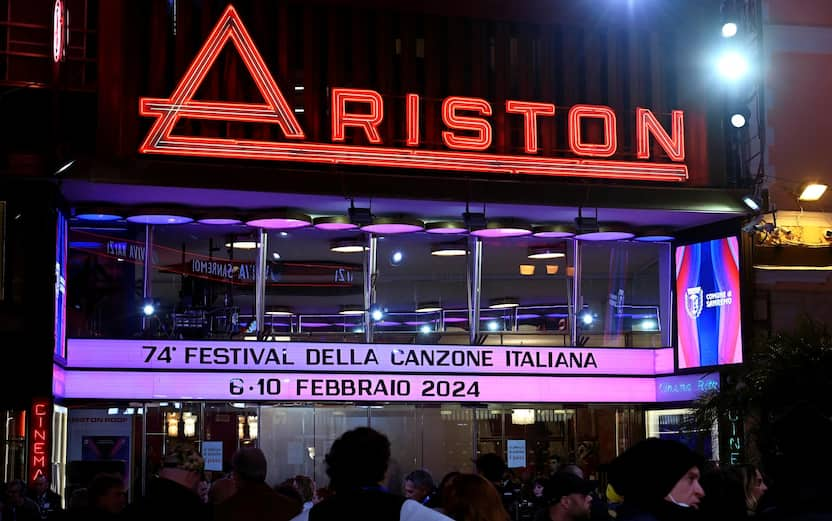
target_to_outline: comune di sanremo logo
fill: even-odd
[[[701,314],[703,307],[703,291],[701,287],[697,286],[692,288],[687,288],[685,298],[685,306],[688,316],[692,319],[697,319]]]

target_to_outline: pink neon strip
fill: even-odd
[[[322,372],[345,371],[368,373],[435,373],[549,375],[558,374],[581,375],[653,375],[673,372],[673,352],[671,348],[656,349],[527,348],[521,347],[433,345],[353,344],[282,342],[180,341],[68,339],[68,367],[99,369],[177,369],[194,371],[207,370],[279,370],[303,372]],[[474,365],[467,357],[465,365],[451,365],[454,354],[490,354],[491,365]],[[434,354],[434,361],[445,355],[444,365],[415,365],[407,360],[410,353],[418,360],[422,360],[422,353]],[[235,364],[230,358],[235,351],[240,355]],[[378,362],[367,359],[371,350]],[[294,364],[283,364],[284,358]],[[241,356],[244,351],[249,356],[245,359]],[[588,362],[591,353],[593,363]]]
[[[244,373],[142,372],[116,371],[66,371],[65,397],[93,399],[174,399],[301,401],[345,401],[444,402],[546,402],[638,403],[655,401],[657,389],[655,378],[586,377],[462,376],[398,375],[369,375]],[[356,393],[347,391],[365,385],[378,392],[383,383],[387,392]],[[279,381],[279,393],[276,384],[272,383],[271,394],[267,392],[270,379]],[[232,379],[240,379],[233,382],[240,394],[232,394]],[[262,394],[259,379],[264,379]]]

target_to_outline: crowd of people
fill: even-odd
[[[191,445],[173,445],[168,451],[158,475],[150,482],[144,496],[127,506],[123,475],[98,474],[86,488],[74,492],[63,511],[61,497],[51,491],[45,477],[38,478],[28,490],[21,480],[6,484],[0,507],[0,521],[53,521],[57,520],[126,521],[208,520],[217,521],[387,521],[661,521],[832,520],[832,510],[813,504],[807,509],[780,510],[762,504],[768,487],[759,469],[751,465],[717,466],[678,442],[653,438],[638,443],[608,464],[604,482],[585,479],[580,466],[566,465],[550,476],[540,476],[522,485],[508,478],[506,464],[497,454],[484,454],[475,459],[475,473],[450,472],[438,484],[426,469],[415,469],[404,477],[402,496],[383,487],[392,451],[386,435],[364,426],[347,432],[335,441],[325,458],[328,486],[320,489],[308,476],[296,476],[273,487],[266,483],[267,459],[259,448],[243,447],[233,455],[231,473],[209,484],[203,479],[204,460]]]

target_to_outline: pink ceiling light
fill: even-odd
[[[512,220],[508,220],[498,221],[492,220],[483,228],[473,230],[470,234],[483,238],[498,238],[517,237],[531,235],[532,231],[530,226],[522,221]]]
[[[347,216],[326,216],[313,219],[313,224],[316,229],[327,231],[338,231],[353,230],[359,227],[355,224],[353,224]]]
[[[566,225],[545,225],[541,226],[535,226],[532,231],[534,237],[545,238],[569,238],[575,236],[575,230],[574,226]]]
[[[427,223],[426,228],[426,232],[434,234],[462,234],[468,231],[463,222],[457,221],[437,221],[435,222]]]
[[[416,232],[424,230],[425,226],[422,221],[408,216],[390,216],[386,217],[375,217],[372,223],[361,227],[361,230],[367,232],[379,235],[387,235]]]
[[[264,212],[256,218],[246,222],[249,226],[273,230],[279,230],[294,229],[306,227],[312,223],[312,219],[307,215],[299,212],[283,209],[285,210],[279,210]]]

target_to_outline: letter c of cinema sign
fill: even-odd
[[[629,180],[682,182],[689,177],[685,163],[683,110],[671,112],[669,134],[649,109],[637,107],[635,117],[636,161],[610,160],[618,151],[616,114],[610,107],[578,104],[566,113],[569,149],[575,157],[546,157],[539,155],[538,127],[555,116],[555,104],[508,99],[500,109],[482,98],[451,96],[441,102],[443,150],[421,149],[421,96],[410,92],[405,96],[404,147],[384,142],[379,127],[387,122],[382,95],[375,90],[334,87],[330,91],[331,143],[310,142],[233,6],[228,6],[169,98],[140,98],[140,115],[156,118],[139,149],[139,153],[224,158],[249,159],[436,170]],[[260,103],[197,101],[193,98],[219,54],[230,40],[266,102]],[[174,135],[173,131],[181,117],[232,122],[277,124],[286,141],[274,141]],[[524,154],[500,155],[486,152],[491,147],[494,132],[490,118],[498,110],[522,119],[524,131]],[[603,139],[591,142],[582,130],[582,122],[592,120],[601,126]],[[345,145],[347,127],[363,135],[368,145]],[[651,138],[660,146],[669,161],[650,161]]]
[[[29,465],[28,476],[30,483],[41,476],[48,476],[49,469],[51,461],[50,454],[50,448],[51,406],[50,401],[42,399],[32,401],[31,416],[29,430]]]

